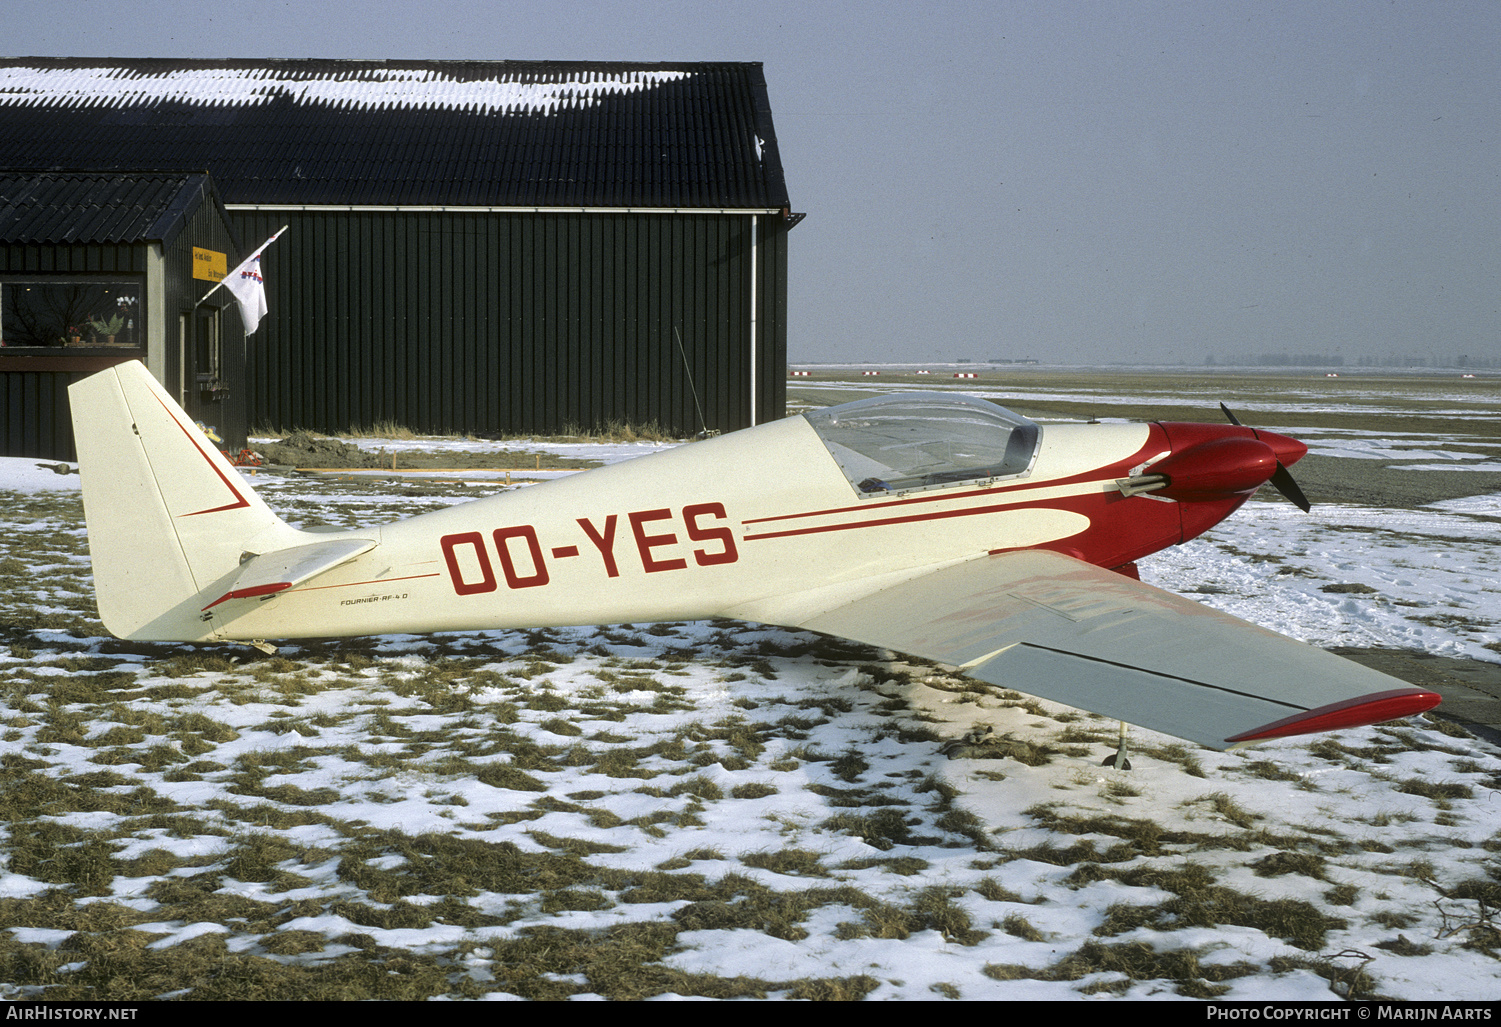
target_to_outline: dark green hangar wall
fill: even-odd
[[[263,258],[270,311],[246,354],[251,408],[265,425],[335,431],[391,420],[419,431],[524,432],[654,423],[673,432],[726,431],[785,416],[787,219],[782,213],[602,212],[253,210],[230,208],[241,240],[260,240],[290,226]]]

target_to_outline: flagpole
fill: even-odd
[[[222,279],[194,304],[194,309],[206,302],[213,294],[217,290],[224,285],[229,276],[227,275]],[[285,225],[260,247],[257,253],[262,253],[278,238],[288,230],[289,225]]]

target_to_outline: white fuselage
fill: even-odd
[[[1088,471],[1107,468],[1139,452],[1148,439],[1147,425],[1063,425],[1046,427],[1035,465],[1019,490],[1017,480],[867,496],[857,494],[805,419],[794,418],[370,529],[308,536],[317,540],[368,539],[379,545],[347,564],[271,597],[226,601],[205,613],[204,638],[248,639],[438,631],[754,616],[760,600],[966,560],[994,551],[1033,547],[1068,538],[1090,527],[1087,514],[1047,503],[1114,491],[1114,477],[1089,478]]]

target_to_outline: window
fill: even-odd
[[[962,482],[1024,475],[1030,471],[1040,443],[1040,427],[1032,421],[1002,407],[970,397],[937,393],[911,393],[871,398],[804,415],[857,491],[863,496],[946,486]]]
[[[197,381],[203,389],[217,382],[220,375],[221,351],[220,324],[220,312],[218,308],[203,306],[196,311],[196,326],[193,369]]]
[[[142,285],[136,281],[57,277],[0,282],[0,348],[118,347],[137,348],[144,346],[144,322],[141,304]]]

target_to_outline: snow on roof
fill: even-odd
[[[0,57],[0,167],[211,172],[225,204],[520,206],[524,207],[778,209],[789,206],[762,66],[754,62],[373,61],[311,59],[213,59]]]
[[[338,69],[339,62],[270,62],[255,66],[222,66],[144,70],[139,66],[90,65],[63,69],[39,65],[0,67],[0,92],[18,104],[81,106],[123,106],[170,101],[232,105],[261,105],[283,97],[299,102],[372,109],[392,107],[465,110],[490,113],[553,113],[561,107],[591,107],[602,95],[632,92],[690,77],[691,71],[626,68],[605,71],[580,67],[575,71],[547,76],[494,64],[495,72],[477,77],[450,72],[437,63],[426,67],[376,66],[362,61]]]

